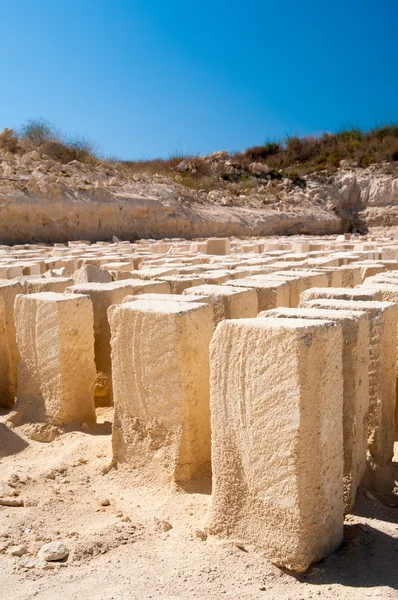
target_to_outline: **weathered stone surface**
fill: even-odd
[[[127,462],[142,470],[143,478],[154,481],[182,481],[190,479],[198,467],[210,459],[209,357],[209,345],[214,329],[212,308],[209,304],[172,302],[137,301],[111,307],[109,313],[112,335],[112,354],[115,415],[112,438],[113,454],[116,461]]]
[[[343,397],[342,352],[343,340],[341,326],[335,322],[292,319],[240,319],[220,322],[211,343],[211,399],[213,492],[209,512],[208,526],[211,533],[253,543],[263,548],[270,559],[279,565],[302,572],[313,562],[321,559],[341,545],[343,534],[343,436],[342,425]]]
[[[303,291],[300,295],[300,303],[323,298],[328,299],[354,300],[371,301],[378,301],[382,300],[381,293],[368,287],[360,286],[356,288],[320,288],[314,287]]]
[[[2,314],[1,326],[2,330],[2,347],[1,384],[0,405],[4,408],[11,408],[14,404],[17,393],[17,378],[18,356],[18,349],[16,339],[16,335],[14,317],[14,305],[15,297],[23,291],[20,283],[16,281],[0,281],[0,298],[2,299],[0,311]]]
[[[289,306],[290,302],[290,292],[289,283],[282,281],[277,281],[264,278],[247,277],[249,278],[236,279],[228,281],[225,285],[241,288],[249,289],[253,289],[257,292],[258,310],[261,311],[266,310],[280,306]]]
[[[84,283],[94,282],[101,283],[111,283],[112,279],[111,275],[105,269],[101,269],[93,265],[88,264],[84,265],[74,273],[73,278],[75,284]]]
[[[17,296],[15,303],[15,316],[18,346],[20,355],[18,369],[18,394],[16,408],[21,422],[34,423],[47,423],[51,425],[61,426],[73,423],[96,422],[93,397],[95,376],[93,319],[92,305],[88,297],[81,295],[71,295],[48,292],[44,293]]]
[[[350,512],[353,507],[357,491],[365,471],[366,463],[367,435],[369,400],[369,321],[367,313],[358,311],[302,308],[280,308],[260,313],[258,318],[278,318],[315,319],[335,321],[341,325],[343,334],[343,431],[344,453],[344,499],[346,513]]]
[[[159,289],[161,293],[166,293],[170,290],[167,284],[156,286],[156,282],[149,282],[132,279],[105,284],[97,283],[82,283],[66,288],[68,293],[84,294],[89,296],[93,304],[94,320],[95,352],[95,361],[97,372],[95,391],[96,406],[108,406],[113,404],[111,353],[110,340],[111,336],[107,313],[109,306],[116,304],[120,304],[125,296],[139,294],[146,291],[150,292]]]
[[[58,561],[64,559],[68,557],[70,551],[68,547],[62,542],[58,541],[53,541],[42,546],[38,554],[38,559],[49,562]]]
[[[242,288],[235,286],[211,285],[201,285],[185,290],[184,294],[190,298],[194,296],[203,296],[210,299],[213,305],[214,319],[215,326],[223,319],[250,318],[257,316],[258,310],[258,302],[256,290]]]
[[[373,302],[326,299],[320,299],[302,303],[302,307],[313,308],[365,311],[368,313],[370,330],[369,397],[368,448],[375,461],[380,464],[385,464],[391,461],[394,452],[395,428],[396,382],[397,346],[397,329],[398,305],[388,302]]]
[[[68,277],[44,277],[38,278],[30,277],[23,281],[23,285],[24,293],[30,294],[32,293],[49,292],[64,293],[67,287],[73,285],[73,279]]]

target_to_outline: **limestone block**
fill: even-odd
[[[161,303],[144,300],[136,301],[109,308],[109,317],[112,333],[112,357],[115,412],[112,441],[114,459],[120,462],[127,462],[142,470],[143,477],[148,480],[181,481],[189,480],[200,465],[210,460],[209,356],[209,345],[214,330],[212,306],[202,303],[165,301]]]
[[[48,278],[40,277],[30,277],[25,279],[22,284],[24,293],[31,294],[29,293],[50,292],[54,292],[61,293],[65,292],[66,288],[73,285],[73,279],[66,277],[46,277]]]
[[[16,263],[12,264],[0,264],[0,278],[5,280],[9,280],[14,279],[14,278],[23,276],[23,270],[22,266],[21,266]]]
[[[362,311],[367,311],[369,318],[370,335],[369,356],[369,411],[368,434],[368,448],[375,461],[379,464],[385,464],[391,461],[394,451],[395,427],[396,382],[398,305],[388,302],[374,302],[327,299],[319,299],[301,303],[302,307]]]
[[[144,280],[149,280],[161,278],[161,277],[174,276],[179,274],[178,268],[158,267],[151,268],[141,269],[134,273],[134,277]]]
[[[92,282],[103,283],[108,283],[112,281],[112,277],[105,269],[101,269],[93,265],[85,265],[82,267],[73,274],[73,279],[75,284]]]
[[[6,310],[3,296],[0,295],[0,408],[12,408],[15,401],[15,389],[11,369],[11,359],[9,353],[6,326]]]
[[[201,273],[201,277],[205,284],[214,285],[222,284],[231,279],[231,272],[227,270],[217,270],[210,272],[205,272]]]
[[[262,278],[251,277],[231,280],[225,283],[225,286],[230,286],[248,289],[253,289],[256,291],[258,303],[258,310],[261,311],[266,310],[280,306],[289,306],[290,300],[290,292],[289,283],[285,281],[281,281]]]
[[[354,264],[344,266],[340,267],[342,274],[343,279],[342,284],[343,287],[354,287],[358,285],[362,284],[361,266],[360,268]]]
[[[204,282],[202,278],[198,276],[168,276],[160,278],[161,280],[168,283],[172,294],[182,294],[184,290],[195,286],[202,285]]]
[[[7,354],[9,362],[9,367],[4,366],[3,368],[9,370],[11,381],[9,385],[9,396],[4,396],[3,406],[7,408],[11,407],[17,394],[17,382],[18,352],[14,316],[14,305],[15,297],[23,292],[22,283],[15,281],[0,281],[0,296],[3,300],[4,304],[5,333],[7,348]]]
[[[61,426],[73,423],[95,422],[94,393],[95,372],[94,355],[93,315],[91,300],[86,296],[62,294],[46,292],[36,294],[18,295],[15,301],[15,318],[19,353],[17,411],[22,422],[34,423],[38,422]]]
[[[75,293],[88,295],[91,299],[93,304],[94,317],[95,361],[97,372],[95,390],[96,406],[108,406],[113,404],[112,387],[111,349],[110,344],[111,334],[107,316],[107,309],[113,304],[120,304],[125,296],[139,294],[146,290],[150,292],[155,289],[167,293],[170,288],[166,285],[157,286],[155,283],[132,279],[128,280],[102,284],[96,283],[77,284],[66,289],[67,293]]]
[[[155,303],[159,303],[160,304],[166,301],[169,302],[191,302],[207,303],[213,305],[213,301],[211,297],[204,296],[200,296],[173,294],[141,294],[139,295],[128,295],[123,299],[122,304],[129,302],[133,302],[139,300],[149,300]]]
[[[206,242],[206,253],[213,255],[225,255],[230,254],[230,240],[227,238],[209,238]]]
[[[343,538],[343,442],[342,419],[343,396],[342,351],[343,340],[341,326],[335,322],[294,319],[241,319],[223,321],[218,325],[211,344],[211,409],[213,490],[208,517],[208,526],[211,533],[242,540],[262,548],[273,562],[289,569],[303,572],[312,563],[323,558],[339,546]]]
[[[326,267],[322,267],[322,272],[323,272],[327,275],[329,284],[329,287],[343,287],[343,273],[340,269],[339,267],[332,267],[324,266]]]
[[[355,300],[370,301],[378,301],[382,300],[381,293],[368,287],[360,287],[354,288],[319,288],[315,287],[304,291],[300,294],[300,303],[321,298],[328,299]]]
[[[366,312],[343,310],[299,308],[278,308],[273,310],[263,312],[257,315],[261,318],[290,318],[332,320],[341,324],[343,335],[343,438],[344,448],[344,496],[345,512],[350,512],[354,504],[357,491],[365,471],[366,464],[367,432],[369,401],[369,320]]]
[[[201,285],[185,290],[183,294],[190,297],[199,296],[203,296],[212,300],[215,326],[223,319],[247,318],[256,317],[258,313],[258,305],[257,294],[254,289],[241,288],[237,286],[209,285]]]

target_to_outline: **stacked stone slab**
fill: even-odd
[[[242,319],[221,321],[211,342],[211,404],[213,491],[209,511],[208,528],[214,534],[236,538],[263,548],[270,559],[278,565],[302,572],[313,562],[321,559],[339,546],[343,537],[343,441],[342,418],[343,396],[342,357],[343,338],[341,326],[335,322],[292,319]]]
[[[390,462],[394,453],[395,426],[396,383],[397,343],[397,329],[398,305],[393,303],[337,300],[329,299],[320,299],[302,303],[302,307],[313,308],[364,311],[368,312],[370,329],[369,384],[369,411],[368,434],[368,448],[371,455],[378,464],[386,464]]]
[[[365,472],[366,463],[367,431],[369,400],[369,320],[366,312],[343,310],[315,309],[304,308],[294,309],[281,308],[259,313],[260,318],[285,318],[330,320],[335,321],[341,325],[343,334],[343,429],[344,455],[344,494],[345,512],[350,512],[354,504],[358,488]]]
[[[87,296],[61,294],[49,292],[26,295],[18,295],[15,301],[15,314],[17,338],[19,352],[17,409],[20,422],[37,423],[45,423],[57,426],[63,426],[71,424],[95,422],[94,395],[95,370],[94,351],[93,311],[91,301]]]
[[[114,461],[131,463],[141,472],[144,479],[151,481],[188,481],[200,466],[210,460],[209,356],[209,346],[214,329],[212,305],[201,303],[138,300],[109,308],[109,317],[112,334],[112,358],[115,413],[112,440]]]

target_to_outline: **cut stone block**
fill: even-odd
[[[313,308],[354,310],[367,312],[369,317],[370,336],[369,377],[369,411],[368,434],[368,449],[375,460],[379,464],[385,464],[391,461],[394,453],[395,427],[396,383],[398,305],[387,302],[373,302],[326,299],[320,299],[302,303],[302,307]]]
[[[21,283],[14,281],[0,281],[0,296],[3,300],[4,306],[4,315],[5,339],[7,347],[7,351],[5,356],[5,361],[3,375],[9,373],[9,382],[5,384],[9,394],[4,395],[1,404],[4,408],[11,408],[14,404],[17,393],[17,385],[18,355],[18,351],[14,318],[14,302],[17,295],[22,293],[23,289]],[[8,357],[9,364],[7,367],[7,361],[6,356]]]
[[[62,293],[65,292],[66,288],[73,285],[73,279],[66,277],[48,277],[36,278],[30,277],[22,282],[24,293],[31,294],[31,293],[50,292]]]
[[[292,570],[304,571],[314,562],[320,560],[337,548],[343,540],[343,436],[342,425],[343,389],[342,352],[343,340],[341,326],[335,322],[292,319],[241,319],[223,321],[218,325],[211,344],[211,406],[213,491],[209,510],[208,527],[211,533],[242,540],[262,548],[274,563]]]
[[[91,301],[87,296],[62,294],[49,292],[17,296],[15,303],[15,316],[18,346],[20,355],[18,373],[18,392],[16,408],[21,423],[46,423],[57,426],[63,426],[74,423],[95,422],[94,393],[95,373],[94,352],[93,313]]]
[[[162,290],[162,293],[166,293],[170,290],[167,284],[158,286],[153,282],[132,279],[123,281],[113,282],[107,284],[95,283],[77,284],[68,288],[65,292],[89,295],[93,303],[94,319],[95,353],[95,361],[97,372],[95,390],[96,406],[108,406],[113,404],[112,387],[111,349],[110,344],[111,334],[107,316],[107,309],[113,304],[120,304],[126,295],[135,295],[147,291]]]
[[[6,311],[3,297],[0,294],[0,408],[12,408],[15,401],[15,389],[11,369],[11,362],[7,337],[6,324]]]
[[[254,289],[241,288],[237,286],[209,285],[202,285],[185,290],[183,294],[189,297],[198,296],[203,296],[212,300],[214,315],[215,326],[223,319],[247,318],[256,317],[258,313],[258,305],[257,294]]]
[[[248,289],[253,289],[256,291],[258,303],[258,310],[261,311],[266,310],[280,306],[289,306],[290,298],[290,288],[288,282],[261,278],[249,277],[251,278],[246,278],[231,280],[225,283],[225,286],[230,286]]]
[[[304,291],[300,295],[300,303],[322,298],[327,299],[355,300],[368,301],[381,301],[382,297],[380,292],[369,287],[347,288],[319,288],[315,287]]]
[[[365,471],[366,464],[367,432],[369,401],[369,320],[366,312],[343,310],[299,308],[279,308],[258,314],[259,318],[289,318],[330,320],[338,322],[342,326],[343,338],[343,429],[344,451],[344,495],[345,511],[349,513],[354,504],[357,491]]]
[[[112,281],[112,277],[108,271],[99,268],[94,265],[87,264],[83,266],[73,274],[73,279],[75,284],[92,282],[103,283],[109,283]]]
[[[181,276],[172,276],[168,277],[162,277],[161,280],[168,283],[172,294],[182,294],[184,290],[194,286],[202,285],[204,282],[202,278],[198,276],[187,277]]]
[[[114,459],[119,462],[127,462],[142,470],[143,477],[150,480],[185,481],[190,479],[199,466],[210,460],[209,353],[209,346],[214,329],[212,306],[202,303],[164,301],[160,303],[143,300],[110,307],[109,313],[112,335],[112,355],[115,414],[112,441]]]
[[[122,304],[129,302],[133,302],[139,300],[148,300],[152,302],[161,304],[166,301],[167,302],[191,302],[207,303],[213,305],[213,301],[210,297],[202,296],[194,296],[175,294],[142,294],[138,295],[128,295],[123,299]]]
[[[213,255],[225,255],[230,254],[230,240],[226,238],[211,238],[206,241],[206,253]]]

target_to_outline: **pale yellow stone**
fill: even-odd
[[[15,301],[15,319],[19,352],[18,379],[18,394],[15,408],[18,413],[20,422],[35,423],[46,423],[58,426],[62,426],[74,423],[95,422],[94,393],[95,375],[93,313],[91,301],[87,296],[62,294],[47,292],[35,294],[18,295]]]
[[[190,298],[197,296],[204,297],[212,301],[214,314],[214,322],[216,326],[221,320],[226,319],[247,318],[256,317],[258,312],[258,302],[256,290],[243,288],[236,286],[210,285],[201,285],[186,290],[182,293]]]
[[[297,571],[306,570],[311,563],[322,559],[339,546],[343,538],[343,389],[342,352],[343,340],[341,326],[335,322],[292,319],[241,319],[222,321],[217,328],[211,344],[211,401],[213,489],[208,518],[208,526],[211,533],[255,544],[276,564]]]
[[[369,319],[366,312],[347,310],[339,310],[304,308],[278,308],[273,310],[263,312],[259,314],[259,318],[285,318],[330,320],[335,321],[341,325],[343,334],[343,428],[344,454],[344,492],[345,512],[350,512],[354,504],[358,488],[364,475],[366,464],[367,432],[369,401]]]
[[[397,332],[398,305],[390,302],[353,301],[332,299],[319,299],[301,303],[303,307],[314,308],[364,311],[368,313],[370,330],[369,361],[369,411],[368,434],[368,448],[375,461],[379,464],[385,464],[391,461],[394,453],[395,427],[396,388]]]
[[[109,308],[109,317],[112,333],[112,356],[115,415],[112,438],[113,456],[117,462],[127,462],[140,469],[143,477],[150,481],[188,481],[198,468],[210,459],[209,346],[214,329],[212,306],[202,303],[165,301],[161,304],[143,299]]]

